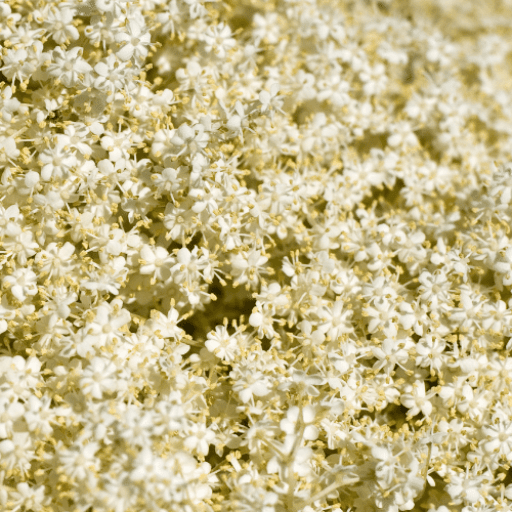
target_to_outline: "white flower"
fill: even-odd
[[[89,354],[93,354],[96,347],[98,348],[106,346],[112,343],[114,339],[120,336],[120,329],[130,322],[131,317],[128,311],[119,307],[121,303],[118,301],[113,301],[109,304],[102,304],[95,309],[93,314],[80,332],[81,338],[77,346],[77,352],[80,356],[85,357]]]
[[[258,13],[254,15],[253,21],[254,27],[253,32],[256,40],[265,39],[266,43],[271,44],[276,44],[279,40],[279,29],[278,14],[274,12],[269,12],[264,15]]]
[[[151,329],[158,335],[165,338],[172,337],[180,341],[184,334],[183,330],[176,325],[180,322],[178,312],[172,305],[166,316],[158,310],[152,310],[151,315]]]
[[[140,254],[141,258],[140,263],[141,261],[140,273],[144,275],[151,275],[156,279],[163,281],[167,280],[171,274],[170,268],[174,262],[174,258],[170,255],[165,248],[159,246],[153,247],[146,245],[141,250]]]
[[[28,399],[40,382],[40,376],[41,362],[37,357],[33,356],[26,359],[18,355],[13,357],[5,356],[0,356],[0,390],[5,396]]]
[[[458,411],[469,414],[470,417],[476,420],[481,419],[485,413],[489,404],[488,397],[488,393],[484,390],[474,390],[472,386],[468,384],[463,384],[461,392],[462,395],[457,402],[456,406]]]
[[[8,256],[15,256],[20,265],[26,265],[28,258],[34,255],[40,246],[35,240],[34,234],[31,230],[23,229],[20,224],[9,223],[7,226],[6,233],[2,242],[3,248]],[[21,268],[18,270],[22,271],[25,269]],[[29,278],[32,274],[28,274]]]
[[[120,62],[113,53],[104,60],[98,63],[94,67],[94,71],[98,76],[94,81],[94,87],[109,94],[107,101],[112,101],[115,92],[126,87],[132,73],[125,62]]]
[[[71,87],[82,84],[86,76],[92,71],[92,67],[82,58],[83,52],[82,48],[77,46],[68,51],[57,48],[53,50],[52,61],[48,69],[50,75],[60,80],[64,86]]]
[[[446,356],[444,352],[446,345],[445,341],[429,334],[422,338],[421,338],[416,346],[416,351],[417,355],[415,363],[421,367],[429,367],[433,370],[440,371],[446,361]]]
[[[420,412],[426,416],[430,416],[433,406],[430,400],[434,396],[434,391],[431,390],[426,393],[424,381],[416,381],[411,385],[407,385],[405,389],[406,392],[400,396],[400,400],[403,405],[408,408],[408,416],[415,416]]]
[[[273,317],[272,312],[267,309],[265,312],[261,311],[255,306],[249,318],[249,324],[253,327],[257,328],[258,336],[264,336],[269,338],[275,335],[275,331],[273,325],[275,321]]]
[[[421,299],[425,302],[431,304],[432,309],[437,309],[439,305],[444,303],[450,299],[449,290],[450,292],[450,282],[444,271],[440,270],[433,274],[427,271],[423,271],[420,275],[418,279],[421,284],[419,290]]]
[[[178,156],[189,152],[193,154],[202,149],[206,146],[209,139],[209,135],[205,130],[205,126],[201,123],[191,126],[186,123],[182,123],[174,134],[170,142],[177,148],[177,152],[176,156]]]
[[[14,159],[18,157],[20,153],[19,149],[17,148],[16,139],[12,137],[7,137],[3,134],[0,138],[0,161],[8,159]]]
[[[238,136],[243,144],[244,141],[243,132],[244,129],[254,133],[254,130],[248,127],[249,121],[247,120],[250,114],[246,114],[243,106],[241,102],[237,101],[232,112],[227,112],[227,120],[225,125],[229,132],[230,136]]]
[[[175,147],[172,141],[176,133],[176,129],[163,129],[157,130],[152,139],[151,148],[151,155],[156,159],[161,159],[165,162],[167,158],[174,156],[175,151]]]
[[[78,163],[76,156],[70,153],[66,148],[65,139],[61,138],[58,138],[58,143],[55,145],[46,149],[39,154],[38,158],[42,165],[41,174],[41,178],[45,181],[49,181],[52,177],[57,178],[61,178],[67,176],[71,168]]]
[[[32,461],[35,457],[33,441],[28,432],[14,432],[11,439],[7,439],[0,441],[0,468],[8,471],[14,469],[20,470],[21,474],[26,474],[30,467]]]
[[[25,109],[25,106],[15,97],[13,97],[14,92],[12,87],[7,86],[0,92],[0,110],[2,113],[2,118],[6,121],[10,122],[14,114],[19,111]]]
[[[130,474],[130,480],[137,483],[156,479],[165,480],[171,477],[165,465],[165,461],[160,457],[156,456],[150,448],[144,448],[138,454],[134,462],[134,469]]]
[[[378,461],[375,472],[377,478],[381,484],[388,488],[391,487],[394,480],[398,481],[397,474],[395,474],[401,470],[401,463],[400,458],[402,454],[401,452],[395,453],[395,447],[391,445],[389,446],[373,446],[371,450],[372,456]]]
[[[136,60],[142,60],[147,56],[148,52],[147,46],[151,43],[151,37],[149,32],[144,32],[145,27],[138,21],[131,19],[125,27],[126,32],[119,32],[115,38],[116,42],[120,45],[120,49],[115,53],[121,61],[126,61],[133,58]]]
[[[97,443],[91,441],[84,445],[76,444],[69,448],[62,447],[56,452],[61,470],[67,476],[76,481],[86,481],[90,475],[99,469],[100,460],[95,456],[101,446]]]
[[[25,405],[25,411],[24,418],[29,430],[37,435],[49,435],[53,432],[53,428],[51,424],[57,420],[56,416],[60,412],[59,409],[51,408],[51,399],[46,396],[39,399],[33,395],[29,397],[28,401]]]
[[[351,310],[345,308],[343,301],[335,301],[332,307],[322,307],[317,313],[321,320],[319,327],[320,332],[326,334],[330,339],[334,340],[338,339],[341,335],[352,332],[353,328],[350,320],[353,313]]]
[[[44,505],[48,505],[50,498],[45,493],[45,486],[43,485],[31,487],[27,482],[22,482],[17,484],[15,493],[13,491],[14,504],[18,507],[22,506],[27,510],[31,510],[34,512],[38,512],[43,510]]]
[[[317,373],[315,374],[308,374],[304,371],[300,370],[294,370],[292,376],[292,382],[285,381],[280,385],[280,389],[289,389],[289,387],[294,387],[301,395],[308,396],[319,396],[320,392],[317,386],[322,386],[326,382],[325,378]]]
[[[0,205],[0,228],[4,231],[8,226],[13,227],[17,225],[15,223],[20,222],[21,218],[20,211],[18,205],[12,205],[6,208]],[[9,225],[10,221],[11,222],[10,226]]]
[[[205,456],[208,454],[210,444],[212,444],[215,438],[215,434],[212,430],[198,424],[194,424],[187,430],[184,445],[193,452]]]
[[[265,379],[262,373],[258,371],[251,371],[247,369],[241,370],[232,371],[230,374],[234,380],[233,389],[238,395],[243,403],[247,403],[253,399],[253,395],[257,397],[262,397],[268,395],[270,392],[268,385],[267,379]]]
[[[502,250],[499,254],[497,259],[494,265],[494,269],[501,274],[503,274],[503,285],[509,286],[512,282],[512,247],[508,247],[506,250]]]
[[[293,460],[293,472],[297,474],[300,477],[306,477],[310,475],[312,471],[312,458],[314,454],[312,447],[306,446],[298,449]]]
[[[299,429],[301,430],[303,438],[307,440],[314,440],[318,438],[319,431],[317,427],[312,424],[316,419],[316,412],[314,407],[310,406],[306,406],[301,410],[298,406],[294,406],[287,410],[285,419],[281,420],[280,427],[282,431],[289,435],[296,435]]]
[[[123,167],[125,162],[130,158],[130,150],[135,141],[132,133],[128,133],[124,131],[121,131],[117,133],[112,132],[104,134],[101,140],[101,147],[109,152],[109,160]],[[133,186],[133,183],[129,184]]]
[[[54,41],[58,44],[68,43],[79,38],[79,32],[73,23],[74,13],[72,9],[66,7],[62,8],[54,8],[50,10],[45,19],[44,25],[51,34]]]
[[[499,455],[509,461],[512,460],[512,423],[508,422],[498,422],[496,425],[486,426],[482,429],[485,436],[480,442],[486,452]]]
[[[104,16],[96,14],[91,16],[89,24],[85,27],[84,32],[85,36],[89,39],[91,43],[98,47],[101,45],[104,49],[115,41],[115,35],[119,30],[118,24],[116,23],[113,15]],[[104,5],[108,2],[114,4],[113,0],[98,0],[95,5],[99,8],[100,3]]]
[[[177,169],[171,168],[166,168],[161,171],[161,174],[153,174],[151,178],[153,183],[157,186],[157,193],[163,193],[161,192],[168,193],[173,199],[173,193],[175,193],[182,189],[182,179],[178,177],[179,173],[182,168]]]
[[[387,299],[383,299],[375,302],[372,306],[368,305],[364,308],[364,316],[369,318],[368,328],[368,332],[373,333],[380,331],[388,337],[396,335],[397,329],[396,321],[398,317],[397,311],[395,309],[397,304]]]
[[[484,304],[482,314],[484,318],[482,321],[482,328],[487,331],[491,331],[496,333],[503,332],[508,334],[512,325],[512,312],[505,302],[499,299],[498,301]]]
[[[428,310],[427,306],[418,301],[411,303],[405,301],[400,303],[399,308],[402,314],[398,318],[399,321],[403,328],[407,330],[412,328],[416,335],[422,335],[429,323]]]
[[[35,256],[34,260],[42,273],[47,274],[50,279],[53,275],[57,278],[66,273],[69,273],[73,264],[71,258],[75,250],[75,246],[69,242],[67,242],[62,246],[60,246],[56,243],[50,243],[45,250],[40,252]]]
[[[84,370],[80,379],[80,385],[84,394],[89,395],[97,399],[101,399],[103,397],[103,393],[111,393],[116,391],[117,382],[115,376],[117,369],[114,363],[109,360],[102,357],[93,357],[89,365]]]
[[[227,52],[234,47],[236,43],[235,39],[231,37],[231,30],[229,26],[221,22],[218,26],[211,26],[207,29],[202,38],[205,43],[205,48],[207,52],[212,52],[220,59],[225,58]]]
[[[382,64],[378,64],[374,66],[365,65],[363,69],[359,74],[361,81],[364,83],[363,90],[366,95],[371,96],[378,94],[383,91],[386,87],[388,79],[385,72],[385,66]]]
[[[15,49],[8,49],[3,58],[3,65],[0,69],[8,79],[13,81],[17,80],[21,82],[25,81],[31,78],[40,79],[44,76],[41,71],[41,67],[49,57],[49,53],[43,52],[43,43],[38,40],[31,43],[26,49],[16,46]]]
[[[25,414],[25,410],[23,404],[16,402],[10,402],[7,397],[3,397],[0,401],[0,438],[7,438],[12,436],[14,423]]]
[[[186,421],[185,412],[184,408],[180,402],[181,398],[181,394],[179,393],[172,393],[167,402],[159,401],[155,407],[155,415],[153,419],[157,421],[154,427],[154,432],[157,436],[168,431],[180,431],[184,428]]]
[[[406,120],[402,122],[396,123],[390,126],[391,135],[388,137],[387,141],[388,145],[394,148],[398,146],[410,147],[414,147],[418,144],[418,140],[411,126]]]
[[[147,411],[141,411],[138,406],[132,405],[123,413],[121,431],[119,435],[131,444],[146,449],[151,445],[151,439],[154,422],[154,413]]]
[[[100,127],[94,126],[90,126],[80,123],[74,123],[74,124],[67,126],[60,138],[63,144],[64,143],[66,148],[73,148],[83,155],[90,156],[92,152],[91,143],[91,135]]]
[[[205,344],[206,348],[222,360],[230,361],[234,360],[238,349],[237,345],[237,341],[234,336],[229,334],[225,326],[217,326],[214,333],[213,330],[207,334],[207,340]]]
[[[385,338],[382,342],[380,347],[371,347],[372,353],[378,360],[373,367],[374,370],[378,370],[382,369],[389,374],[395,367],[397,365],[401,366],[406,364],[409,359],[409,352],[414,345],[412,341],[408,338],[397,340],[395,336],[392,338]]]
[[[25,268],[18,268],[10,275],[4,277],[2,281],[3,286],[10,290],[10,291],[15,298],[22,302],[26,300],[27,298],[35,295],[38,293],[37,284],[37,275],[32,270]]]
[[[482,492],[489,485],[485,485],[493,481],[492,475],[487,471],[485,471],[480,474],[476,474],[474,470],[470,473],[467,469],[466,472],[456,472],[452,470],[449,476],[450,482],[447,486],[447,491],[455,504],[465,503],[466,504],[479,504],[483,505],[486,501]]]
[[[234,283],[243,284],[256,285],[260,278],[260,273],[264,272],[264,266],[268,261],[268,257],[263,254],[260,250],[252,250],[249,253],[242,251],[232,256],[231,260],[232,270],[232,276],[236,278]]]
[[[123,12],[125,8],[125,4],[124,0],[96,0],[95,4],[99,11],[103,13],[111,13],[115,17],[119,17]]]

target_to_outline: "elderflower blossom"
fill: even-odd
[[[512,402],[510,398],[512,362],[512,123],[510,2],[424,0],[367,2],[315,0],[128,0],[0,2],[0,509],[15,512],[166,512],[398,512],[410,510],[477,512],[512,510]]]

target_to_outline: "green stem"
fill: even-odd
[[[305,507],[329,494],[340,487],[348,485],[355,483],[359,481],[359,477],[356,476],[342,481],[339,480],[339,476],[334,482],[324,489],[312,497],[302,502],[299,506],[297,510]],[[296,512],[295,510],[292,512]]]
[[[288,458],[288,484],[287,507],[289,512],[295,512],[294,503],[294,493],[295,483],[293,467],[293,463],[298,449],[302,443],[302,439],[305,428],[305,426],[301,424],[298,434],[297,438],[295,440],[293,448]],[[302,407],[300,413],[300,419],[302,416]],[[298,420],[302,423],[302,419]]]

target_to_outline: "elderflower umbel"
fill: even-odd
[[[160,511],[359,512],[373,510],[499,511],[512,508],[507,464],[512,460],[510,391],[512,308],[512,191],[510,26],[512,7],[506,2],[417,0],[380,2],[151,0],[41,1],[33,6],[0,0],[0,506],[1,510],[129,512]]]

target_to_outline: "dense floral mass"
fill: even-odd
[[[508,0],[86,0],[0,0],[0,510],[11,512],[389,512],[411,510],[437,512],[495,512],[512,510],[512,101],[512,2]]]

